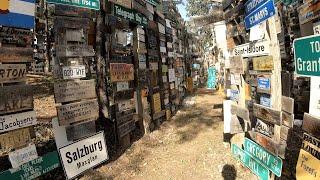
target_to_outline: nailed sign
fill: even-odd
[[[273,124],[281,125],[281,112],[261,105],[255,104],[253,106],[253,112],[254,116],[263,120],[269,122]]]
[[[23,128],[25,129],[20,129],[12,131],[9,132],[4,134],[0,134],[0,150],[2,151],[6,151],[25,145],[32,140],[31,139],[30,130],[27,128]]]
[[[37,158],[38,158],[37,149],[36,151],[36,146],[33,144],[30,145],[24,148],[20,149],[17,150],[9,153],[9,159],[11,163],[13,168],[17,168],[23,164],[27,163],[28,162]]]
[[[130,9],[132,8],[132,0],[108,0],[108,1],[122,6]]]
[[[100,4],[99,0],[67,0],[69,1],[63,0],[47,0],[48,3],[58,4],[74,6],[82,8],[92,9],[96,10],[100,10]]]
[[[274,135],[274,125],[266,123],[258,119],[257,120],[255,128],[255,131],[260,132],[260,133],[270,137],[273,137]]]
[[[257,90],[257,92],[263,93],[267,93],[270,94],[271,92],[271,79],[266,77],[258,77],[257,80],[258,85]]]
[[[230,57],[230,72],[236,74],[243,74],[244,72],[243,64],[243,60],[241,56],[233,56],[235,57]]]
[[[319,160],[320,160],[320,140],[314,137],[313,137],[306,133],[303,134],[303,139],[304,141],[302,143],[302,149],[306,151],[315,157]]]
[[[83,99],[94,98],[96,97],[95,86],[95,81],[93,80],[83,80],[79,81],[71,81],[55,83],[54,86],[54,91],[56,102],[59,103],[68,102]]]
[[[275,15],[275,10],[274,1],[272,0],[268,0],[262,4],[249,14],[246,14],[246,16],[244,20],[246,29],[249,29],[254,26],[257,25],[271,17]],[[250,7],[249,5],[248,7]],[[247,7],[246,9],[248,9]]]
[[[4,116],[0,116],[0,133],[22,128],[32,126],[36,124],[37,124],[36,114],[35,111],[28,111],[30,112],[25,112],[21,113],[8,115]]]
[[[15,82],[24,81],[26,77],[27,72],[25,64],[0,64],[0,83]]]
[[[77,66],[68,66],[62,67],[62,71],[63,79],[73,79],[82,78],[86,77],[86,70],[84,65],[81,65]]]
[[[90,57],[95,56],[95,54],[94,50],[92,46],[80,45],[60,45],[56,47],[56,56],[59,57]]]
[[[8,86],[0,87],[0,100],[1,98],[0,105],[0,115],[3,114],[8,113],[25,110],[29,110],[33,109],[33,91],[32,86],[28,85],[11,85],[13,86]]]
[[[153,95],[153,99],[154,113],[158,113],[161,112],[161,106],[160,93],[157,93]]]
[[[131,81],[134,80],[134,68],[133,64],[119,63],[110,63],[110,70],[111,78],[111,82]]]
[[[305,150],[301,149],[296,167],[296,176],[297,180],[314,179],[320,179],[320,168],[319,163],[320,165],[320,160],[316,158],[307,152]]]
[[[99,110],[98,103],[96,99],[91,99],[93,100],[87,100],[75,103],[65,104],[67,105],[62,105],[57,107],[57,110],[59,121],[60,126],[67,125],[77,122],[86,121],[91,121],[96,120],[99,116]]]
[[[147,26],[148,24],[148,20],[146,16],[134,10],[129,9],[118,5],[114,4],[114,10],[113,8],[114,15],[128,20],[136,23],[143,26]]]
[[[273,57],[271,56],[262,56],[260,57],[255,57],[252,59],[253,63],[253,70],[260,71],[266,71],[273,70],[274,68]]]
[[[270,54],[270,46],[268,41],[266,40],[262,40],[254,43],[249,43],[240,45],[235,47],[233,51],[233,56],[251,57],[257,56],[268,55]]]
[[[175,73],[175,69],[170,69],[168,70],[169,82],[174,82],[176,80]]]
[[[59,149],[60,158],[66,175],[68,179],[72,179],[78,176],[87,170],[96,166],[100,164],[109,159],[104,134],[102,131],[97,134],[87,138],[83,139]]]

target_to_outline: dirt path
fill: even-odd
[[[210,93],[200,92],[194,97],[196,104],[192,107],[187,107],[180,110],[175,117],[171,120],[162,124],[161,129],[143,137],[142,139],[135,143],[117,160],[90,173],[82,179],[143,179],[147,180],[156,179],[166,179],[170,180],[181,179],[247,179],[253,180],[257,178],[251,172],[243,167],[232,158],[230,148],[223,144],[223,128],[222,113],[221,109],[213,109],[213,104],[222,104],[223,97]]]

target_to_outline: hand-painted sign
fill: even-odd
[[[0,25],[4,26],[20,28],[29,29],[33,29],[35,23],[34,19],[35,11],[35,0],[1,0],[0,5]]]
[[[315,157],[319,160],[320,160],[320,140],[314,137],[313,137],[306,133],[304,133],[303,136],[302,148],[300,149],[302,149],[309,153]]]
[[[146,16],[140,13],[130,9],[114,4],[114,7],[113,12],[115,16],[126,19],[133,22],[143,26],[147,26],[148,24],[148,20]]]
[[[261,179],[259,180],[268,180],[269,178],[269,170],[267,169],[254,158],[247,152],[238,147],[238,146],[234,144],[233,143],[231,148],[232,150],[233,157],[239,160],[255,174]]]
[[[9,159],[11,163],[13,168],[17,168],[23,164],[24,164],[30,161],[38,158],[37,149],[36,151],[36,146],[33,144],[30,145],[24,148],[16,150],[17,151],[9,152]]]
[[[45,154],[44,156],[43,156],[26,163],[16,169],[10,169],[0,173],[0,179],[19,179],[23,180],[30,179],[34,179],[55,169],[59,167],[60,165],[59,157],[57,152],[56,151]]]
[[[60,158],[66,175],[68,179],[73,179],[75,178],[87,170],[96,166],[100,164],[109,159],[104,134],[103,132],[100,132],[90,137],[83,139],[59,149]]]
[[[9,132],[4,134],[0,134],[0,151],[8,151],[15,148],[25,145],[31,141],[31,137],[29,128],[23,128],[25,129],[20,129],[12,131]]]
[[[25,64],[0,64],[0,83],[15,82],[24,81],[26,77],[27,72]]]
[[[265,166],[270,170],[276,175],[279,177],[281,176],[282,166],[282,160],[278,157],[272,154],[265,150],[265,149],[254,142],[247,138],[245,138],[244,147],[245,151],[247,152],[254,157],[257,161]]]
[[[315,19],[319,17],[320,3],[320,1],[312,1],[308,0],[310,1],[303,1],[306,3],[303,3],[299,8],[298,6],[297,10],[299,14],[299,22],[300,24],[304,24]]]
[[[257,56],[268,55],[270,54],[270,46],[269,41],[265,40],[261,40],[263,41],[258,41],[254,43],[248,43],[240,45],[235,47],[233,51],[233,56],[251,57]]]
[[[245,25],[246,29],[249,29],[254,26],[262,22],[275,15],[275,11],[274,2],[273,0],[268,0],[268,1],[261,5],[245,17]],[[249,5],[248,7],[250,7]]]
[[[8,115],[4,116],[0,116],[0,133],[14,130],[26,127],[32,126],[36,124],[37,124],[36,114],[35,111],[30,111],[26,112],[15,114]]]
[[[63,0],[47,0],[48,3],[58,4],[74,6],[82,8],[92,9],[96,10],[100,10],[100,4],[99,0],[67,0],[69,1]]]
[[[257,92],[266,93],[272,93],[270,92],[271,90],[271,82],[270,78],[260,77],[258,77],[257,80],[258,85],[257,90]]]
[[[309,114],[305,112],[303,120],[303,124],[302,129],[306,132],[310,134],[315,137],[320,137],[320,118]]]
[[[63,79],[75,79],[82,78],[86,77],[86,70],[84,65],[81,65],[77,66],[68,66],[62,67],[62,71]]]
[[[296,72],[298,75],[309,76],[320,76],[320,35],[312,35],[314,36],[309,36],[301,38],[295,39],[293,45],[294,43],[294,50],[295,68]]]
[[[265,135],[269,137],[273,137],[274,135],[274,125],[270,124],[264,122],[259,119],[258,118],[256,123],[255,130],[255,131],[260,132],[260,133]]]
[[[320,165],[320,160],[314,157],[303,149],[301,149],[296,167],[296,176],[297,180],[311,180],[320,179],[320,168],[319,163]]]
[[[115,82],[128,81],[134,80],[134,69],[133,64],[117,63],[110,63],[110,70],[111,78],[111,82]]]

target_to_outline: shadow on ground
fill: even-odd
[[[235,180],[237,176],[236,167],[235,169],[234,165],[231,165],[228,164],[224,165],[224,166],[222,170],[222,176],[224,179],[225,180]]]

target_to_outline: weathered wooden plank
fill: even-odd
[[[77,17],[87,18],[91,18],[93,15],[92,10],[84,8],[82,8],[71,6],[65,5],[55,4],[54,14],[60,16]]]
[[[117,63],[110,63],[110,68],[111,82],[115,82],[128,81],[134,80],[134,68],[133,64]]]
[[[26,65],[24,64],[0,64],[0,83],[18,82],[23,81],[26,79],[27,70],[26,69]]]
[[[2,114],[16,112],[25,110],[29,110],[33,109],[33,90],[32,86],[28,85],[14,85],[12,86],[8,86],[0,87],[0,100],[1,98],[0,105],[0,115]]]
[[[1,47],[0,50],[0,54],[1,54],[0,58],[0,62],[4,63],[21,62],[29,62],[33,61],[33,48],[21,47]]]
[[[146,16],[148,16],[148,12],[146,7],[144,2],[144,5],[139,2],[136,0],[132,0],[132,9],[134,9]]]
[[[273,56],[259,56],[261,57],[256,57],[252,58],[253,64],[253,70],[260,71],[269,71],[274,69]]]
[[[59,121],[60,126],[62,126],[83,121],[92,121],[96,120],[99,116],[99,108],[98,104],[97,99],[91,99],[93,100],[88,100],[75,103],[71,103],[66,105],[57,106],[57,110]]]
[[[27,111],[29,112],[18,113],[9,115],[1,116],[0,117],[0,133],[1,133],[18,129],[27,127],[32,126],[37,124],[37,120],[35,111]]]
[[[7,152],[13,149],[24,146],[25,145],[31,141],[31,137],[30,130],[29,128],[25,128],[16,130],[3,134],[0,134],[0,151],[5,151]]]
[[[166,115],[166,111],[164,110],[162,111],[161,111],[157,113],[153,114],[153,120],[156,120]]]
[[[72,81],[62,82],[58,82],[54,84],[54,91],[56,102],[59,103],[74,101],[82,99],[96,98],[95,84],[95,80],[82,80],[80,81]]]
[[[282,121],[283,125],[284,125],[290,128],[293,128],[294,114],[290,114],[286,112],[282,112]]]
[[[262,93],[270,94],[271,92],[271,78],[268,76],[264,76],[266,75],[257,77],[257,92]]]
[[[282,97],[282,102],[281,100],[282,107],[282,111],[284,111],[288,113],[293,114],[294,112],[294,99],[289,97],[283,96]]]
[[[135,121],[133,120],[129,122],[122,125],[118,127],[118,134],[120,138],[123,137],[128,134],[133,130],[135,129]]]
[[[132,0],[107,0],[110,2],[123,6],[130,9],[132,8]]]
[[[254,104],[253,107],[253,112],[254,116],[268,122],[273,123],[271,124],[281,125],[281,120],[282,122],[281,116],[281,112],[258,104]]]
[[[60,45],[56,47],[56,56],[59,57],[90,57],[95,56],[95,54],[94,50],[92,46],[82,45]]]
[[[66,129],[67,140],[70,141],[78,140],[79,139],[90,136],[96,133],[96,126],[95,121],[88,121],[90,122],[86,122],[70,126],[67,126]]]
[[[312,114],[305,113],[304,116],[302,129],[309,134],[310,134],[315,137],[320,137],[320,118],[310,115]]]
[[[230,6],[235,0],[223,0],[222,3],[223,10],[224,10]]]
[[[160,93],[155,93],[157,94],[153,94],[153,108],[155,109],[153,109],[155,114],[161,112],[161,106]]]
[[[236,105],[231,105],[231,113],[238,116],[239,117],[243,119],[243,120],[250,121],[249,114],[249,110],[240,106]]]
[[[289,133],[290,129],[290,128],[285,126],[281,126],[280,137],[281,139],[286,141],[288,138]]]

